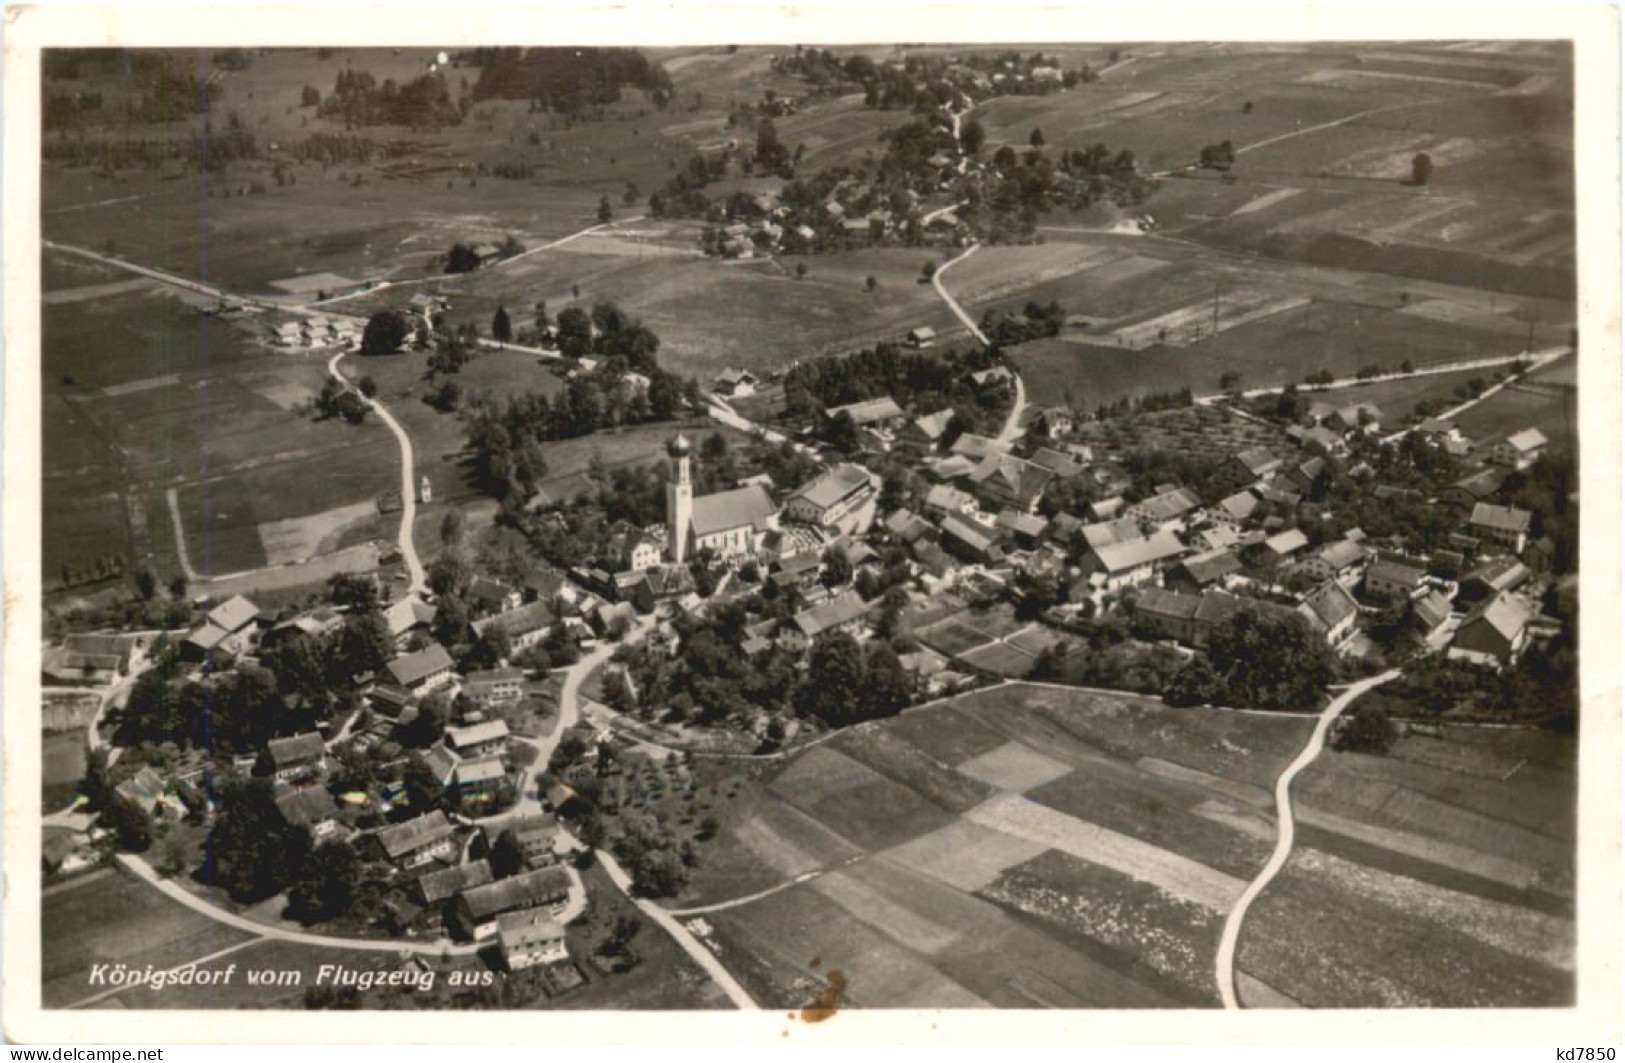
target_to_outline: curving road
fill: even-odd
[[[1397,677],[1402,673],[1393,670],[1349,686],[1322,711],[1306,746],[1279,776],[1274,791],[1278,823],[1276,845],[1268,861],[1239,898],[1227,917],[1216,954],[1215,971],[1223,1006],[1233,1011],[1240,1008],[1236,987],[1235,954],[1242,924],[1251,905],[1285,865],[1292,852],[1295,836],[1295,822],[1290,799],[1290,787],[1296,776],[1316,759],[1322,750],[1332,723],[1356,699],[1371,689]]]
[[[409,574],[409,595],[421,595],[426,589],[424,569],[415,547],[413,531],[415,526],[417,489],[413,448],[409,436],[399,423],[378,400],[361,395],[362,400],[374,410],[395,435],[401,452],[401,483],[402,519],[398,535],[398,543]],[[348,388],[351,382],[338,370],[338,364],[348,352],[340,351],[331,358],[328,364],[329,374]]]
[[[963,253],[944,264],[932,274],[932,283],[939,295],[975,338],[985,346],[991,343],[974,320],[948,292],[942,282],[943,275],[953,266],[963,261],[977,251],[980,245],[972,244]],[[1001,430],[996,441],[1007,444],[1013,443],[1021,435],[1021,422],[1027,403],[1024,383],[1020,375],[1012,367],[1011,372],[1014,383],[1015,396],[1011,409]]]

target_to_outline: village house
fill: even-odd
[[[1072,454],[1046,446],[1035,449],[1030,459],[1032,463],[1049,471],[1059,480],[1068,480],[1081,475],[1086,471],[1086,466]]]
[[[992,528],[962,515],[953,513],[943,516],[940,527],[942,534],[940,543],[948,552],[967,562],[975,564],[994,564],[1001,560],[1003,556],[998,533]]]
[[[1248,554],[1253,563],[1265,567],[1279,566],[1308,545],[1307,535],[1299,529],[1291,528],[1269,537],[1261,544],[1249,549]]]
[[[217,650],[235,656],[245,651],[249,646],[259,612],[258,607],[245,597],[238,595],[217,606],[207,614],[203,625],[186,636],[179,648],[182,659],[201,660],[210,652]]]
[[[832,420],[845,414],[859,428],[871,427],[884,428],[899,426],[908,416],[889,395],[826,409],[824,415]]]
[[[496,919],[496,933],[504,966],[510,972],[567,961],[569,957],[564,928],[551,916],[531,910],[501,913]]]
[[[1221,551],[1187,559],[1171,569],[1164,578],[1164,585],[1170,589],[1197,595],[1212,588],[1230,588],[1237,582],[1243,567],[1242,561],[1236,554],[1226,551]]]
[[[1335,580],[1328,580],[1304,597],[1298,609],[1309,621],[1312,628],[1321,634],[1329,647],[1336,649],[1342,646],[1354,632],[1359,607],[1346,588]]]
[[[1013,509],[1004,509],[995,518],[995,527],[999,533],[1011,541],[1019,548],[1025,550],[1034,549],[1045,534],[1048,524],[1043,518],[1031,513],[1023,513]]]
[[[949,484],[939,484],[932,487],[928,492],[925,499],[925,509],[941,515],[955,514],[966,515],[977,513],[980,507],[975,497]]]
[[[390,684],[374,684],[366,690],[367,705],[375,712],[388,719],[393,720],[401,716],[405,709],[413,704],[413,697],[408,691]]]
[[[396,685],[417,694],[430,692],[452,681],[454,676],[454,662],[445,648],[438,643],[432,643],[422,650],[397,657],[384,667],[390,680]]]
[[[504,720],[497,719],[466,726],[449,726],[445,733],[445,745],[460,758],[477,758],[502,754],[506,749],[510,737],[508,725]]]
[[[1511,434],[1493,445],[1487,459],[1494,464],[1518,470],[1525,469],[1537,462],[1548,446],[1548,440],[1538,429],[1530,427]]]
[[[316,786],[295,788],[280,784],[275,799],[276,806],[286,826],[306,829],[314,841],[319,842],[332,837],[338,832],[340,825],[338,807],[326,789]]]
[[[1409,620],[1425,640],[1430,637],[1441,628],[1450,617],[1452,612],[1449,600],[1438,590],[1431,590],[1410,602]]]
[[[390,605],[384,612],[384,618],[397,648],[404,648],[414,635],[427,634],[437,613],[437,607],[413,597],[402,599]]]
[[[1071,435],[1075,427],[1075,415],[1069,407],[1057,405],[1043,408],[1038,412],[1038,418],[1042,421],[1046,434],[1052,439]]]
[[[970,482],[997,508],[1008,505],[1022,512],[1032,512],[1046,489],[1055,476],[1053,472],[1036,464],[1006,453],[990,453],[984,457],[970,474]]]
[[[637,613],[634,604],[630,602],[604,603],[590,613],[589,620],[592,631],[600,638],[614,637],[635,625],[637,620]]]
[[[1216,478],[1218,482],[1224,489],[1233,491],[1261,481],[1279,469],[1283,463],[1281,458],[1264,448],[1251,448],[1231,455],[1219,469]]]
[[[551,866],[464,890],[458,894],[449,913],[449,923],[464,936],[476,941],[486,940],[496,932],[496,918],[504,913],[529,910],[544,910],[555,916],[562,912],[568,901],[571,882],[568,872],[563,867]]]
[[[387,860],[405,871],[420,867],[434,860],[455,858],[455,830],[443,811],[435,810],[404,822],[381,828],[369,836],[375,849]]]
[[[1470,529],[1478,538],[1481,544],[1486,542],[1502,548],[1512,554],[1521,554],[1526,546],[1533,515],[1528,511],[1512,507],[1479,502],[1474,507],[1468,521]]]
[[[541,600],[489,617],[474,621],[472,626],[477,638],[484,636],[487,632],[499,630],[506,635],[513,653],[517,654],[531,647],[547,636],[557,618],[550,601]]]
[[[1379,556],[1366,571],[1364,581],[1364,592],[1368,597],[1388,602],[1407,600],[1415,595],[1422,587],[1426,572],[1425,566],[1420,562],[1408,562]]]
[[[1528,645],[1533,611],[1518,597],[1502,592],[1469,612],[1456,632],[1448,652],[1448,657],[1500,668],[1514,663]]]
[[[464,809],[477,808],[489,803],[498,797],[508,779],[507,769],[500,756],[488,756],[463,760],[455,766],[452,776],[452,783],[458,794],[460,806]]]
[[[914,418],[897,430],[895,437],[895,445],[919,453],[927,453],[935,450],[945,436],[949,425],[955,414],[951,408],[946,408]]]
[[[845,631],[855,635],[861,632],[873,607],[854,591],[848,591],[829,600],[798,612],[790,621],[781,626],[778,636],[779,644],[795,653],[804,652],[820,634],[832,631]]]
[[[483,576],[476,576],[469,584],[463,596],[473,612],[482,616],[492,615],[518,608],[524,602],[520,590]]]
[[[1192,513],[1200,508],[1200,500],[1193,491],[1182,488],[1177,488],[1151,496],[1127,508],[1126,516],[1137,521],[1159,528],[1174,526],[1176,530],[1182,530],[1188,522]]]
[[[1092,549],[1080,565],[1084,587],[1072,596],[1074,601],[1087,597],[1089,587],[1097,587],[1110,593],[1148,582],[1156,577],[1160,569],[1188,551],[1171,531],[1162,530],[1151,535],[1112,543]]]
[[[1199,596],[1153,587],[1143,589],[1135,605],[1135,619],[1137,626],[1154,637],[1170,638],[1186,644],[1196,644],[1196,616],[1202,600]]]
[[[964,431],[957,437],[949,448],[951,453],[971,460],[973,464],[989,456],[1006,453],[1010,447],[996,439]]]
[[[1441,444],[1466,442],[1459,427],[1453,422],[1433,417],[1429,417],[1420,422],[1411,430],[1430,441]]]
[[[1463,510],[1471,510],[1479,503],[1492,497],[1504,484],[1509,474],[1508,469],[1497,467],[1488,467],[1471,474],[1455,482],[1441,492],[1440,501]]]
[[[268,772],[277,780],[286,781],[325,773],[327,769],[326,748],[320,735],[313,731],[291,737],[272,739],[267,743],[266,763]]]
[[[1460,579],[1459,595],[1465,602],[1476,602],[1493,597],[1501,592],[1515,590],[1531,579],[1532,571],[1514,556],[1501,556],[1475,566]]]
[[[42,674],[47,681],[64,685],[85,685],[98,686],[114,682],[128,672],[133,654],[135,640],[129,636],[93,634],[69,634],[60,646],[47,648],[42,655]]]
[[[1261,504],[1259,497],[1252,492],[1244,490],[1225,497],[1209,510],[1208,515],[1211,520],[1233,524],[1238,524],[1248,520]]]
[[[646,570],[641,574],[642,578],[632,585],[627,592],[631,603],[637,611],[645,614],[653,612],[660,603],[679,599],[692,592],[694,584],[692,575],[687,567],[674,565],[661,565]]]
[[[1367,551],[1362,545],[1345,539],[1326,545],[1302,562],[1300,566],[1302,570],[1317,581],[1334,580],[1349,586],[1359,582],[1367,556]]]
[[[661,564],[665,552],[664,537],[622,521],[616,524],[610,531],[608,542],[602,555],[612,560],[621,572],[637,573]]]
[[[478,705],[513,702],[523,697],[525,685],[525,673],[521,668],[504,668],[471,672],[464,678],[463,693],[468,699]]]
[[[498,827],[487,828],[488,841],[493,845],[501,832],[511,832],[524,858],[527,867],[533,869],[551,865],[559,862],[559,855],[556,848],[560,837],[560,828],[557,822],[549,817],[537,815],[515,817]]]
[[[259,649],[262,653],[302,637],[319,638],[337,629],[343,622],[343,615],[331,608],[322,607],[273,624],[261,637]]]
[[[784,519],[832,530],[838,534],[860,534],[866,530],[874,515],[872,503],[879,495],[879,477],[859,465],[843,462],[797,488],[786,498],[783,514]]]
[[[424,905],[440,904],[459,893],[494,881],[494,875],[488,860],[480,859],[468,863],[427,872],[416,880],[415,886],[419,898]]]
[[[143,765],[135,774],[118,784],[114,789],[116,797],[138,808],[149,817],[156,815],[165,803],[167,787],[164,778],[150,765]]]

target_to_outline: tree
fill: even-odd
[[[360,378],[357,385],[362,395],[369,399],[374,398],[378,391],[378,385],[374,379],[369,375]]]
[[[147,813],[134,801],[115,797],[104,811],[104,815],[121,848],[131,852],[144,852],[151,846],[153,839],[152,823]]]
[[[959,138],[961,148],[966,155],[974,156],[979,152],[986,142],[986,132],[980,121],[974,118],[970,118],[961,121]]]
[[[557,346],[561,353],[572,359],[578,359],[591,353],[592,335],[592,322],[587,312],[581,308],[572,306],[565,309],[558,314],[555,322]]]
[[[1416,154],[1413,158],[1412,163],[1410,183],[1417,186],[1424,186],[1428,184],[1433,170],[1433,161],[1426,152]]]
[[[226,889],[234,899],[245,902],[259,901],[280,891],[299,876],[311,851],[310,833],[302,827],[289,827],[276,805],[273,787],[268,779],[257,779],[228,783],[221,793],[218,813],[205,847],[205,865],[215,882]]]
[[[1317,702],[1333,676],[1333,663],[1328,649],[1301,615],[1243,607],[1227,625],[1220,626],[1211,637],[1209,652],[1215,672],[1223,679],[1226,701],[1235,706],[1283,709],[1307,709]]]
[[[403,784],[408,802],[415,815],[430,812],[444,807],[446,794],[442,782],[422,758],[414,756],[408,763],[403,776]]]
[[[867,291],[872,293],[877,289],[878,285],[877,278],[873,275],[866,276],[865,286]]]
[[[363,422],[370,411],[370,407],[355,391],[345,390],[335,399],[335,411],[351,424],[357,425]]]
[[[137,591],[143,600],[150,601],[156,596],[158,588],[158,579],[156,574],[149,566],[143,565],[136,574]]]
[[[865,664],[864,689],[866,697],[865,711],[868,718],[879,718],[894,715],[907,706],[913,698],[913,681],[890,644],[876,640],[868,649]]]
[[[642,925],[637,918],[629,914],[622,914],[617,918],[605,940],[602,951],[608,955],[630,957],[632,953],[630,946],[640,930]]]
[[[360,351],[364,355],[377,355],[393,353],[399,350],[411,332],[411,326],[405,314],[395,310],[384,310],[373,314],[364,329]]]
[[[499,342],[507,342],[511,340],[513,335],[510,317],[504,306],[499,305],[493,316],[491,331],[492,337]]]
[[[1244,114],[1251,114],[1254,110],[1254,102],[1250,100],[1244,102],[1242,110]]]
[[[1030,146],[1034,149],[1042,149],[1045,145],[1045,139],[1042,130],[1038,127],[1034,127],[1029,139]]]
[[[613,217],[613,208],[610,200],[608,196],[604,194],[601,198],[597,211],[597,219],[602,224],[610,222]]]
[[[929,261],[922,266],[922,277],[924,282],[928,283],[932,281],[937,271],[937,263]]]
[[[797,279],[804,279],[808,273],[808,268],[805,262],[798,262],[795,268],[795,274]]]
[[[301,97],[301,107],[318,107],[321,101],[321,95],[319,91],[316,87],[309,85],[303,86]]]
[[[473,248],[463,242],[456,242],[447,254],[445,261],[445,272],[451,274],[471,272],[478,269],[480,265],[480,258]]]
[[[842,586],[851,581],[853,573],[853,567],[844,549],[836,545],[832,545],[825,550],[822,560],[822,570],[820,578],[824,585],[832,588]]]
[[[1242,376],[1239,372],[1231,371],[1221,374],[1219,381],[1219,387],[1221,391],[1229,392],[1238,388],[1242,380]]]
[[[348,841],[330,839],[315,848],[288,892],[289,907],[296,918],[307,925],[333,918],[350,910],[361,882],[361,863],[356,851]]]
[[[649,897],[671,896],[679,893],[688,882],[689,871],[680,854],[672,848],[660,848],[644,852],[632,860],[630,870],[634,887],[640,894]]]
[[[1357,706],[1339,721],[1333,739],[1333,748],[1341,751],[1356,752],[1386,755],[1398,737],[1396,728],[1385,711],[1378,705],[1368,703]]]
[[[841,631],[827,631],[816,638],[810,651],[807,678],[798,692],[798,706],[802,712],[819,718],[835,727],[860,720],[864,701],[864,660],[861,649],[851,635]]]
[[[488,858],[490,863],[493,875],[497,878],[507,878],[520,872],[526,865],[525,855],[516,835],[511,828],[506,828],[501,831],[492,847]]]

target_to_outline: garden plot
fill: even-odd
[[[967,892],[975,892],[997,879],[1008,868],[1036,857],[1047,849],[1045,845],[960,819],[940,829],[885,851],[888,858]]]

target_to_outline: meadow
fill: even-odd
[[[976,692],[848,731],[746,784],[721,810],[722,829],[702,861],[747,873],[734,898],[796,879],[787,889],[685,917],[767,1007],[802,1005],[834,970],[844,979],[843,1006],[1168,1007],[1217,1005],[1211,958],[1224,916],[1274,844],[1272,781],[1306,739],[1311,722],[1303,717],[1167,707],[1149,699],[1016,684]],[[1268,889],[1243,930],[1239,963],[1242,1000],[1253,1007],[1557,1005],[1573,995],[1573,742],[1556,736],[1463,730],[1440,739],[1405,738],[1389,758],[1326,753],[1303,778],[1299,847],[1282,879]],[[681,910],[731,899],[711,877],[674,903]]]

